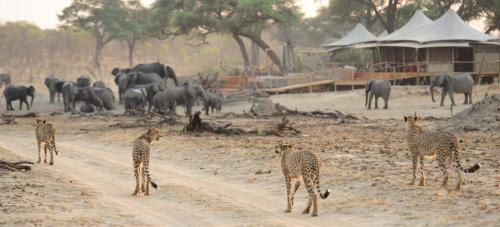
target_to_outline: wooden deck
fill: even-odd
[[[288,93],[293,92],[315,92],[329,90],[337,91],[337,87],[343,89],[341,90],[358,88],[365,85],[368,80],[388,80],[393,81],[405,79],[417,78],[417,83],[422,78],[436,75],[436,73],[420,72],[357,72],[347,76],[319,74],[298,74],[288,77],[280,77],[281,80],[288,80],[288,84],[293,84],[283,87],[262,89],[262,91],[272,94]],[[234,77],[226,76],[220,78],[222,90],[236,90],[250,86],[249,85],[249,77],[245,76]],[[498,77],[500,76],[498,72],[481,72],[480,77]],[[479,73],[469,73],[476,76]],[[313,82],[305,82],[309,80]]]

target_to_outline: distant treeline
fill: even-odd
[[[44,78],[50,73],[68,79],[84,74],[90,74],[92,56],[94,52],[94,40],[89,33],[59,30],[43,30],[32,24],[24,22],[10,22],[0,25],[0,72],[7,72],[11,74],[14,81],[21,81],[30,82]],[[242,64],[237,45],[227,36],[212,35],[208,40],[210,45],[205,45],[194,47],[188,45],[188,41],[180,37],[173,39],[160,40],[156,39],[138,43],[135,51],[134,62],[139,63],[159,61],[173,66],[179,75],[193,75],[199,72],[212,73],[222,73],[221,69],[230,70]],[[126,44],[118,41],[113,41],[104,48],[102,59],[102,73],[100,77],[111,76],[109,72],[114,67],[128,67],[128,50]],[[96,73],[94,77],[99,77]]]

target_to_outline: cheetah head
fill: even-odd
[[[46,120],[45,119],[37,118],[35,121],[35,126],[40,126],[46,123]]]
[[[294,146],[291,144],[287,144],[282,142],[284,141],[280,141],[278,145],[275,146],[275,153],[280,153],[280,154],[284,151],[292,149]]]
[[[158,141],[162,136],[161,137],[160,131],[158,128],[150,128],[147,133],[149,138],[151,138],[151,140],[155,140],[154,139]]]
[[[414,124],[419,120],[421,119],[417,116],[404,116],[404,121],[409,123],[410,124]]]

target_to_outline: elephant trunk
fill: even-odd
[[[365,107],[369,106],[368,105],[368,95],[371,90],[372,82],[374,81],[369,81],[366,86],[365,91]]]
[[[368,96],[369,92],[367,89],[366,91],[365,94],[366,92],[365,97],[365,107],[367,107],[368,103]]]
[[[30,105],[32,108],[33,104],[33,101],[35,96],[34,95],[30,96],[32,97]]]
[[[432,101],[435,102],[433,90],[434,86],[431,85],[430,87],[431,97]]]
[[[178,82],[177,78],[175,74],[175,72],[172,76],[172,78],[174,81],[175,86],[178,86],[179,85]]]

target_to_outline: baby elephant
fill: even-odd
[[[209,114],[209,110],[211,107],[211,113],[213,114],[215,109],[218,112],[222,111],[223,97],[216,94],[215,93],[207,92],[204,101],[204,106],[203,108],[206,112],[207,117]]]
[[[391,90],[391,86],[389,81],[381,80],[370,80],[366,85],[365,94],[366,92],[365,103],[365,107],[367,107],[367,109],[371,109],[371,103],[374,95],[375,97],[375,108],[378,109],[378,98],[381,97],[383,98],[385,103],[384,108],[385,109],[389,108],[388,107],[388,103]],[[369,95],[369,99],[368,101],[368,97]]]
[[[22,103],[24,102],[26,105],[28,110],[30,109],[30,105],[27,100],[27,96],[31,96],[31,107],[33,104],[35,88],[32,86],[27,87],[25,86],[21,86],[9,85],[9,86],[5,88],[3,94],[6,100],[7,107],[7,111],[14,111],[14,109],[12,106],[12,101],[16,100],[20,100],[20,104],[19,109],[22,110]]]
[[[128,88],[123,95],[125,110],[125,114],[134,114],[138,111],[140,112],[144,112],[144,108],[147,100],[146,88]]]

